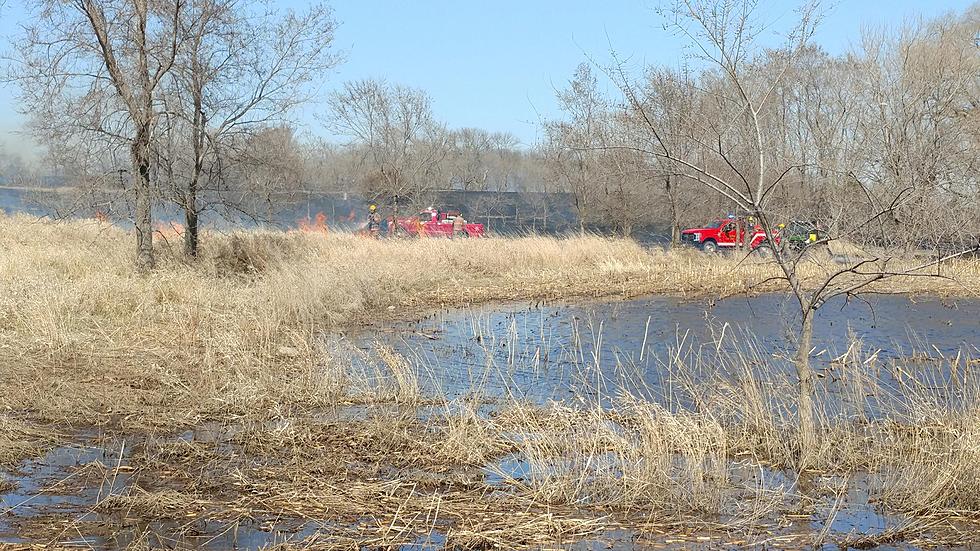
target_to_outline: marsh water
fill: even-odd
[[[491,306],[437,311],[422,319],[385,324],[328,338],[335,351],[364,355],[379,344],[389,345],[418,365],[423,379],[432,381],[436,391],[453,395],[477,392],[491,396],[519,397],[538,402],[592,394],[625,384],[656,390],[667,373],[670,360],[680,354],[708,359],[722,352],[765,357],[774,364],[789,367],[788,359],[796,352],[799,308],[792,297],[781,293],[713,300],[692,300],[668,297],[592,301],[583,303]],[[931,297],[912,298],[902,295],[877,295],[849,301],[838,299],[819,309],[815,322],[812,357],[818,370],[856,346],[865,355],[875,354],[882,361],[920,357],[980,358],[980,300],[956,300]]]
[[[665,297],[550,304],[515,304],[439,310],[422,319],[385,323],[324,337],[333,352],[367,363],[379,344],[394,349],[416,367],[429,392],[440,392],[452,397],[473,393],[539,402],[554,400],[573,404],[624,385],[654,390],[663,382],[669,359],[679,353],[716,355],[731,349],[786,363],[796,347],[796,308],[791,296],[778,294],[715,300],[693,300]],[[18,530],[26,518],[49,517],[67,527],[59,541],[81,546],[110,547],[125,546],[137,534],[173,532],[174,526],[164,523],[137,523],[95,512],[94,504],[107,494],[124,491],[131,482],[126,467],[128,447],[116,437],[83,434],[87,443],[56,448],[40,459],[27,461],[7,477],[8,489],[0,490],[0,542],[25,542]],[[817,369],[824,368],[858,341],[862,349],[884,361],[918,356],[980,358],[980,301],[881,295],[857,301],[829,303],[818,312],[813,353]],[[184,547],[257,548],[286,541],[297,541],[326,527],[323,523],[288,519],[276,528],[238,522],[233,532],[225,525],[203,523],[194,530],[202,537],[170,543]],[[857,498],[857,504],[838,515],[834,531],[880,532],[897,521]],[[177,439],[226,439],[219,428],[178,434]],[[630,533],[599,544],[587,543],[582,547],[633,548]],[[525,464],[505,460],[494,468],[518,474]],[[416,547],[438,547],[437,536]],[[86,476],[98,484],[75,483]],[[169,544],[163,535],[158,543]]]

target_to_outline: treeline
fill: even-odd
[[[904,241],[906,245],[975,240],[978,232],[968,222],[978,216],[978,145],[980,138],[980,53],[975,36],[980,24],[979,4],[967,11],[898,28],[866,31],[853,51],[834,57],[816,46],[763,49],[761,54],[733,61],[742,90],[705,54],[680,68],[649,66],[637,72],[616,61],[606,67],[584,62],[557,96],[564,116],[543,122],[544,141],[522,150],[512,136],[477,129],[449,130],[435,118],[426,92],[375,80],[349,83],[329,97],[325,126],[350,140],[348,145],[322,145],[310,153],[310,170],[303,179],[320,189],[357,190],[373,200],[427,201],[436,189],[570,193],[582,228],[614,228],[627,236],[639,227],[679,228],[740,210],[738,202],[713,188],[711,177],[752,182],[760,178],[773,182],[772,203],[783,221],[798,219],[816,222],[830,232],[852,228],[862,217],[878,216],[850,239],[880,240],[884,225],[886,238]],[[750,95],[758,105],[759,136],[744,122],[740,94]],[[602,94],[611,81],[618,94]]]
[[[865,31],[856,50],[836,57],[806,43],[813,28],[805,22],[782,48],[763,49],[751,57],[740,46],[755,40],[763,30],[749,22],[722,38],[709,33],[689,67],[646,67],[637,79],[616,60],[606,68],[583,63],[560,96],[566,118],[546,124],[548,158],[560,188],[574,192],[584,221],[597,217],[617,220],[624,232],[650,217],[669,220],[674,228],[725,212],[737,213],[747,207],[776,213],[781,220],[813,220],[840,238],[913,247],[954,241],[968,247],[978,239],[980,142],[980,7],[979,3],[962,14],[914,23],[900,29]],[[613,81],[617,94],[601,94],[600,77]],[[691,12],[688,3],[678,3],[683,21]]]
[[[739,210],[740,202],[713,181],[772,181],[772,201],[782,220],[810,219],[833,231],[873,215],[854,238],[937,242],[976,233],[980,138],[980,63],[975,34],[980,25],[980,7],[900,29],[867,32],[852,53],[832,57],[817,47],[775,48],[714,64],[707,49],[681,67],[629,67],[615,59],[607,66],[582,64],[558,96],[563,116],[542,122],[544,140],[528,147],[509,134],[471,128],[453,130],[438,120],[427,92],[374,78],[346,83],[326,94],[323,78],[341,59],[331,48],[336,22],[328,6],[314,5],[298,13],[261,2],[105,0],[70,3],[44,0],[34,3],[33,21],[15,42],[11,77],[20,85],[22,110],[30,115],[30,131],[46,146],[58,180],[82,190],[61,212],[92,208],[134,221],[141,267],[152,266],[153,206],[169,205],[182,213],[186,254],[196,255],[202,215],[270,220],[293,200],[318,192],[350,193],[388,208],[427,205],[442,191],[521,192],[541,203],[527,208],[548,213],[544,193],[570,193],[581,227],[613,228],[627,235],[642,226],[680,227]],[[344,137],[340,142],[309,138],[298,130],[299,108],[320,111],[315,132]],[[758,107],[751,125],[744,115],[745,98]],[[604,95],[610,81],[618,93]]]
[[[354,139],[347,145],[321,139],[296,144],[302,158],[303,182],[315,190],[333,192],[354,191],[372,198],[400,193],[407,198],[442,190],[492,192],[543,192],[556,191],[547,184],[551,177],[546,161],[537,147],[522,147],[513,135],[476,128],[450,129],[441,126],[435,137],[427,136],[423,143],[416,137],[372,137],[368,140]],[[405,144],[403,152],[396,150]]]

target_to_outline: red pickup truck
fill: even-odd
[[[749,223],[744,218],[723,218],[699,228],[684,229],[681,233],[682,242],[691,245],[698,247],[707,252],[716,252],[721,249],[734,249],[743,247],[746,242],[753,251],[766,243],[766,234],[760,225]]]
[[[400,229],[410,235],[417,236],[454,237],[454,227],[457,217],[461,218],[461,213],[453,211],[446,212],[431,208],[421,211],[417,217],[397,218],[397,224]],[[466,222],[463,220],[455,235],[462,237],[483,237],[485,233],[483,224]]]

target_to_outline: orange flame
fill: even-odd
[[[168,241],[181,238],[185,232],[185,228],[182,224],[175,222],[158,222],[153,225],[153,233],[158,236]]]
[[[328,230],[327,225],[327,215],[322,212],[318,212],[312,220],[308,217],[297,220],[297,225],[300,231],[305,232],[327,233]]]

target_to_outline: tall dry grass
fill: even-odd
[[[241,414],[282,401],[315,404],[339,396],[337,369],[321,349],[319,333],[329,328],[424,312],[441,305],[516,299],[550,299],[657,292],[730,294],[745,291],[750,282],[768,274],[767,267],[755,265],[739,267],[724,259],[705,259],[696,254],[652,252],[630,241],[589,237],[563,239],[542,237],[456,241],[442,240],[375,241],[346,234],[329,235],[256,231],[206,235],[201,259],[186,263],[175,244],[157,243],[161,266],[146,276],[133,273],[131,234],[98,221],[52,222],[19,215],[0,219],[0,358],[7,367],[0,394],[0,405],[52,420],[121,421],[133,424],[188,424],[214,414]]]
[[[709,357],[677,352],[662,360],[671,393],[645,388],[639,380],[600,390],[609,403],[574,402],[538,406],[511,399],[487,414],[479,396],[453,401],[425,394],[425,369],[383,346],[371,353],[383,360],[374,372],[354,370],[350,361],[324,350],[323,332],[369,321],[427,312],[433,307],[499,300],[554,299],[645,294],[726,295],[775,288],[754,286],[776,273],[771,265],[685,251],[650,250],[630,241],[592,237],[465,240],[376,241],[348,235],[290,234],[262,231],[207,236],[201,259],[191,264],[161,242],[159,268],[146,276],[133,273],[131,234],[94,221],[53,223],[21,216],[0,217],[0,413],[0,461],[7,465],[37,453],[59,436],[42,426],[72,427],[97,424],[147,440],[212,420],[236,427],[234,436],[212,447],[171,443],[159,450],[147,443],[132,459],[146,481],[162,476],[161,490],[138,488],[101,505],[111,510],[145,507],[156,517],[177,514],[181,494],[196,505],[205,494],[221,519],[233,514],[260,516],[285,511],[359,527],[336,542],[339,546],[410,544],[421,533],[450,529],[448,542],[517,548],[587,537],[613,525],[648,531],[691,520],[713,526],[775,526],[827,496],[801,482],[812,476],[868,475],[876,501],[911,520],[978,515],[978,384],[958,357],[956,386],[942,386],[929,379],[883,377],[892,367],[856,347],[840,358],[823,391],[817,431],[818,452],[804,465],[796,448],[795,379],[764,351],[747,346]],[[969,294],[980,281],[978,263],[961,261],[944,268],[956,281],[911,278],[888,290]],[[318,416],[337,404],[386,403],[366,418],[326,422]],[[807,277],[816,278],[835,267],[816,258],[807,264]],[[379,521],[368,526],[359,522],[366,513]],[[487,471],[502,482],[488,483]]]
[[[319,334],[325,330],[431,311],[438,307],[501,300],[573,299],[577,297],[626,297],[654,293],[694,296],[722,296],[778,288],[778,283],[759,284],[776,273],[773,265],[681,250],[668,252],[643,247],[632,241],[591,236],[562,238],[533,236],[510,239],[377,241],[348,234],[290,233],[258,230],[205,235],[202,257],[194,263],[182,259],[179,245],[158,239],[159,268],[146,276],[133,273],[132,234],[98,221],[79,220],[56,222],[20,215],[0,217],[0,358],[7,372],[0,382],[0,406],[52,421],[118,422],[136,425],[192,425],[210,416],[242,415],[280,403],[316,406],[343,398],[346,386],[342,366],[323,351]],[[904,283],[908,290],[968,294],[980,284],[980,263],[963,261],[945,268],[956,280],[911,279]],[[807,264],[811,277],[836,267],[816,261]],[[415,392],[403,383],[398,393]]]
[[[531,404],[513,402],[487,421],[515,450],[495,470],[505,483],[540,506],[570,506],[612,514],[618,522],[635,528],[645,521],[663,525],[699,524],[763,541],[778,534],[794,533],[804,539],[784,543],[793,547],[834,543],[869,547],[896,542],[929,542],[946,545],[975,542],[980,515],[980,414],[980,380],[975,372],[976,361],[963,356],[882,360],[877,353],[864,354],[859,343],[821,370],[815,432],[816,454],[802,454],[799,448],[796,381],[790,366],[750,344],[723,343],[709,355],[698,349],[675,350],[663,358],[663,370],[670,374],[656,393],[639,382],[624,382],[606,392],[603,403],[587,392],[573,403]],[[871,526],[854,533],[843,533],[831,524],[838,513],[858,516]],[[825,527],[812,533],[788,526],[801,517]]]

